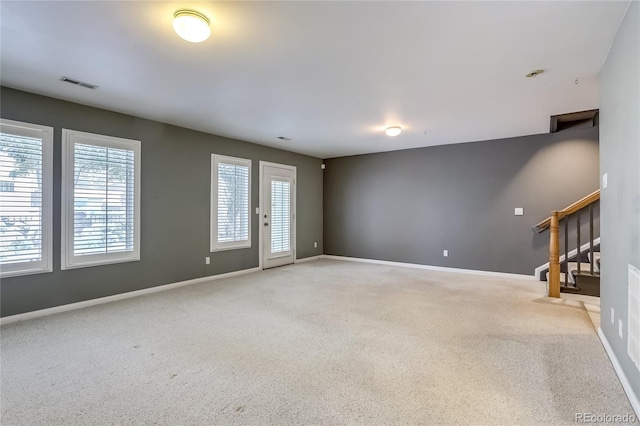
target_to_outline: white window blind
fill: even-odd
[[[63,138],[65,147],[66,172],[63,184],[66,191],[64,204],[66,208],[63,219],[66,239],[63,245],[63,254],[66,258],[62,268],[70,268],[135,260],[139,260],[139,158],[140,142],[65,130]]]
[[[83,255],[109,253],[133,250],[134,242],[134,151],[76,143],[74,147],[74,256]]]
[[[0,275],[4,277],[51,271],[51,252],[52,140],[53,128],[6,120],[1,120],[0,125],[0,181],[2,182],[0,194]]]
[[[277,253],[288,252],[290,249],[290,220],[291,216],[290,207],[290,195],[291,191],[290,186],[290,182],[286,181],[272,180],[271,185],[271,253]]]
[[[212,155],[212,226],[211,251],[228,249],[250,247],[250,192],[251,160]]]

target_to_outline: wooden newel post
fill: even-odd
[[[548,282],[549,288],[549,297],[553,297],[560,298],[560,274],[559,251],[559,215],[557,211],[553,211],[551,216],[550,227],[549,274],[549,278]]]

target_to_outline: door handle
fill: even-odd
[[[268,224],[267,222],[264,222],[264,225],[265,227],[269,225]]]

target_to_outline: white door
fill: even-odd
[[[262,164],[261,188],[262,194],[261,220],[262,236],[262,264],[264,269],[294,263],[295,208],[294,203],[295,168],[291,166],[268,164]]]

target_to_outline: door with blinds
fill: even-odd
[[[261,189],[262,201],[261,216],[263,269],[294,263],[295,208],[294,204],[295,168],[291,166],[263,164],[262,169]]]

